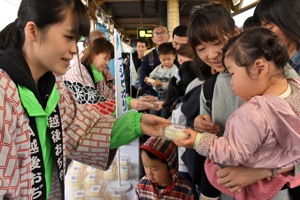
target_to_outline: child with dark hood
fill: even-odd
[[[195,195],[193,188],[189,183],[178,175],[178,151],[176,145],[171,141],[165,140],[160,137],[150,137],[140,148],[142,161],[146,175],[141,179],[136,187],[136,192],[139,199],[179,199],[192,200],[197,199],[197,195]]]

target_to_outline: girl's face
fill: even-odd
[[[192,58],[191,58],[178,54],[177,57],[177,59],[180,65],[185,62],[188,61],[192,61]]]
[[[167,164],[163,163],[159,160],[153,160],[143,151],[142,150],[141,156],[145,172],[148,177],[151,181],[151,182],[160,186],[167,186],[171,184],[172,182],[172,178],[169,170]]]
[[[68,68],[70,61],[77,52],[77,45],[76,47],[77,39],[75,36],[73,28],[74,22],[74,18],[71,10],[66,10],[65,14],[66,16],[64,20],[59,23],[51,25],[44,31],[42,31],[37,28],[35,29],[35,33],[26,30],[25,43],[24,42],[23,52],[32,72],[34,79],[37,80],[46,72],[51,71],[55,73],[60,75],[65,74]],[[26,26],[30,27],[30,22],[28,22]],[[30,50],[27,50],[29,46]]]
[[[284,34],[280,28],[280,27],[273,23],[265,22],[263,22],[262,25],[262,27],[264,27],[270,30],[276,34],[287,46],[288,47],[289,55],[291,57],[293,56],[297,49],[296,50],[296,45],[292,43],[292,41],[287,38],[285,34]]]
[[[174,54],[167,54],[165,55],[160,55],[159,58],[161,63],[163,67],[170,68],[171,68],[174,63],[175,58],[176,58]]]
[[[108,67],[108,65],[110,61],[110,54],[108,53],[103,52],[98,54],[92,59],[92,62],[97,70],[100,72],[101,72]]]
[[[205,42],[201,42],[201,44],[197,45],[195,49],[196,49],[196,52],[200,59],[208,65],[213,69],[218,72],[221,72],[225,70],[225,69],[222,63],[222,56],[223,54],[222,49],[225,44],[224,42],[221,42],[221,40],[213,40],[215,41]]]
[[[272,23],[262,23],[262,27],[264,27],[272,31],[273,32],[281,39],[287,44],[288,43],[287,40],[286,36],[284,34],[281,30],[276,24]]]
[[[255,78],[250,78],[249,75],[246,70],[246,67],[239,67],[239,66],[235,64],[234,60],[230,57],[225,57],[224,61],[228,71],[231,75],[231,83],[232,89],[235,95],[239,96],[242,100],[249,100],[254,96],[258,94],[259,94],[259,88],[261,87],[258,87],[259,80]]]

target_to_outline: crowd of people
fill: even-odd
[[[140,137],[141,178],[135,189],[138,199],[199,199],[203,200],[218,199],[257,200],[294,200],[300,197],[300,151],[299,147],[300,137],[300,43],[300,2],[296,0],[260,0],[253,15],[245,23],[242,29],[236,26],[232,16],[221,3],[203,3],[191,16],[189,25],[180,25],[173,30],[171,43],[169,30],[161,24],[153,29],[152,40],[156,47],[146,55],[147,43],[137,39],[135,52],[131,54],[138,80],[133,84],[130,80],[130,68],[125,66],[127,107],[135,111],[118,118],[113,117],[116,107],[114,81],[108,67],[110,60],[114,58],[114,47],[99,30],[90,32],[90,22],[84,6],[80,0],[22,0],[16,20],[0,31],[0,160],[0,199],[64,199],[65,186],[64,181],[69,159],[104,170],[109,168],[119,147]],[[174,136],[172,140],[161,137],[161,132],[169,123],[189,128],[180,129],[179,133],[188,136],[178,139]],[[78,52],[77,43],[81,36],[86,37],[84,52]]]

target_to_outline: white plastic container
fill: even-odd
[[[174,124],[170,124],[162,128],[161,132],[161,136],[166,139],[169,140],[185,140],[185,139],[189,138],[189,134],[182,131],[187,127],[183,126]]]

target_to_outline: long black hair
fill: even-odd
[[[74,30],[75,36],[79,39],[80,36],[86,36],[89,34],[90,26],[89,18],[87,14],[86,10],[84,6],[80,0],[22,0],[18,11],[18,15],[17,19],[13,22],[7,25],[0,33],[0,49],[5,49],[11,47],[21,49],[25,41],[24,28],[28,22],[34,22],[37,27],[41,30],[45,30],[50,25],[57,23],[65,19],[65,10],[70,9],[74,15]]]
[[[300,25],[299,21],[300,17],[300,0],[288,0],[290,1],[282,0],[261,0],[258,4],[255,10],[253,15],[254,21],[260,25],[262,22],[269,23],[273,23],[277,25],[287,38],[288,38],[296,44],[297,49],[300,49]]]
[[[236,28],[234,20],[230,14],[227,10],[222,4],[216,3],[202,3],[198,8],[192,15],[191,20],[188,31],[189,43],[192,47],[194,51],[193,65],[195,72],[200,80],[205,80],[211,76],[211,68],[202,61],[197,55],[196,47],[203,42],[210,42],[216,40],[216,39],[225,41],[229,38],[233,37],[236,33]]]

